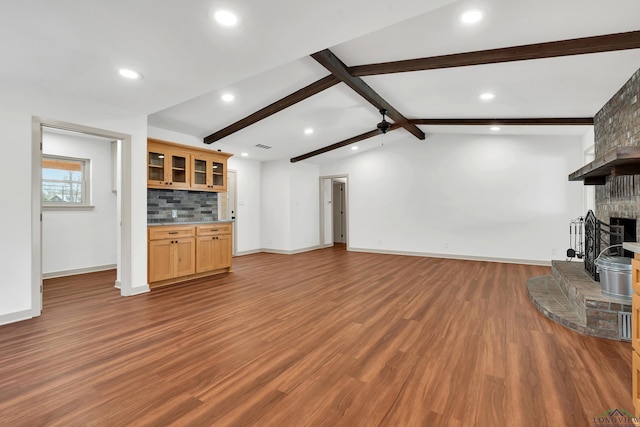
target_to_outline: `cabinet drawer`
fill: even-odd
[[[149,240],[157,240],[177,238],[191,237],[195,236],[195,226],[156,226],[154,227],[149,227]]]
[[[222,224],[213,224],[203,225],[197,226],[197,236],[207,236],[225,234],[231,234],[231,228],[232,224],[228,223],[224,223]]]

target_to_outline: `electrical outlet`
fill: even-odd
[[[173,209],[172,212],[172,218],[177,218],[178,216],[178,211],[175,209]]]

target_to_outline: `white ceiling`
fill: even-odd
[[[636,30],[640,30],[640,0],[535,0],[471,0],[467,1],[439,0],[326,0],[319,2],[292,0],[188,0],[113,0],[98,2],[82,0],[3,0],[0,4],[0,45],[4,64],[0,69],[0,80],[18,85],[44,87],[149,115],[149,125],[204,137],[329,74],[308,55],[329,47],[347,66],[496,48]],[[640,66],[640,49],[626,51],[428,71],[372,76],[362,78],[407,118],[550,117],[592,117]],[[210,146],[237,154],[245,150],[253,160],[270,160],[294,157],[374,129],[380,118],[378,111],[345,85],[340,84],[219,141]],[[208,16],[209,9],[221,6],[236,10],[241,16],[241,26],[230,30],[213,25]],[[503,127],[502,134],[583,134],[588,127],[527,127]],[[490,133],[485,127],[419,126],[427,135],[435,133]],[[485,11],[485,20],[472,27],[460,25],[458,15],[471,6]],[[417,142],[416,138],[401,128],[384,136],[384,143]],[[115,73],[121,66],[136,69],[146,77],[139,82],[124,81]],[[315,162],[355,153],[347,147],[313,158]],[[477,100],[482,91],[493,91],[497,97],[489,103]],[[218,97],[226,91],[235,93],[235,102],[226,105]],[[315,128],[314,135],[302,134],[306,126]],[[269,150],[257,149],[256,143],[273,147]],[[362,142],[362,150],[374,144]]]

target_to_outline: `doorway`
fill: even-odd
[[[338,243],[342,244],[346,243],[346,238],[345,234],[346,230],[345,207],[345,188],[346,182],[341,178],[332,179],[332,217],[333,239],[333,243]]]
[[[42,204],[43,210],[42,231],[42,275],[44,279],[115,269],[117,252],[116,247],[117,232],[116,213],[117,185],[117,140],[42,126]]]
[[[344,175],[328,176],[320,178],[320,220],[320,225],[321,247],[329,247],[338,244],[349,247],[348,222],[348,202],[349,198],[348,185],[348,176]]]
[[[132,295],[131,272],[129,266],[131,255],[129,249],[131,245],[131,233],[130,220],[131,216],[130,193],[131,136],[115,132],[64,122],[34,117],[32,121],[32,192],[31,196],[32,204],[32,284],[32,298],[33,316],[39,316],[42,311],[43,247],[43,211],[42,190],[43,176],[42,172],[43,158],[43,132],[48,131],[73,132],[90,137],[103,138],[115,142],[113,149],[114,161],[113,170],[114,176],[113,185],[116,195],[116,229],[115,233],[116,261],[116,279],[114,286],[120,289],[121,296]]]

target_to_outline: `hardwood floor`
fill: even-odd
[[[255,254],[234,259],[234,272],[210,279],[155,290],[148,294],[123,299],[113,287],[115,272],[103,272],[45,281],[44,312],[40,318],[0,327],[0,426],[252,426],[588,426],[610,407],[631,410],[631,344],[578,335],[541,316],[527,298],[525,283],[530,276],[549,274],[549,268],[543,267],[357,253],[331,248],[297,255]]]

